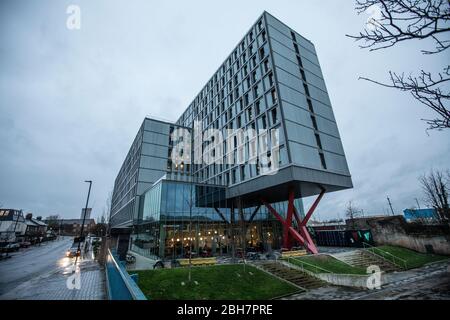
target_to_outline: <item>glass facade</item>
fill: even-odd
[[[269,213],[265,207],[255,208],[232,209],[231,203],[226,200],[224,187],[218,186],[178,181],[161,180],[145,193],[141,200],[141,211],[142,221],[135,225],[132,237],[132,250],[145,256],[152,257],[177,258],[187,257],[191,249],[192,255],[201,257],[230,255],[234,242],[234,246],[237,254],[245,248],[246,250],[263,251],[279,248],[281,244],[282,230],[281,224]],[[286,212],[287,208],[286,203],[278,203],[273,205],[278,212]],[[295,206],[302,210],[303,206],[299,198]]]

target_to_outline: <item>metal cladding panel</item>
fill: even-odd
[[[266,12],[265,16],[267,21],[268,35],[276,80],[283,121],[283,125],[286,130],[286,143],[290,156],[291,164],[309,169],[327,171],[331,174],[350,176],[348,167],[338,128],[335,119],[317,54],[313,43],[303,37],[281,21]]]
[[[327,193],[352,188],[353,186],[350,176],[318,170],[295,166],[289,166],[282,169],[275,175],[271,175],[261,176],[252,180],[227,188],[227,199],[235,199],[239,197],[243,200],[246,206],[253,206],[261,203],[261,197],[271,203],[275,202],[286,201],[290,189],[294,190],[296,198],[306,197],[320,194],[321,190],[325,189]]]

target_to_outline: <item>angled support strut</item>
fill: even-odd
[[[317,254],[318,250],[313,241],[306,227],[307,223],[311,217],[320,201],[325,193],[325,189],[322,188],[321,192],[310,208],[302,221],[294,204],[294,191],[290,190],[288,199],[288,208],[285,220],[265,199],[261,199],[262,202],[273,216],[274,215],[276,219],[280,221],[283,226],[283,247],[287,249],[292,249],[292,238],[297,241],[307,249],[311,254]],[[292,226],[293,218],[296,220],[298,228],[297,230]]]

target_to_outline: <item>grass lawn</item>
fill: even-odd
[[[301,266],[303,262],[325,269],[332,273],[341,274],[352,274],[363,275],[367,274],[364,268],[357,267],[353,267],[333,257],[325,255],[316,255],[314,256],[306,256],[294,258],[289,259],[289,262],[296,265]],[[316,268],[303,264],[304,269],[316,273],[325,273],[325,271],[319,270]]]
[[[421,253],[408,249],[399,247],[391,246],[381,246],[377,248],[385,252],[387,252],[406,261],[408,269],[417,268],[422,266],[428,263],[449,259],[449,257],[432,254],[427,254]],[[382,255],[382,251],[381,253],[378,249],[375,253]]]
[[[246,266],[246,273],[243,265],[217,265],[219,266],[201,267],[192,267],[192,282],[187,283],[188,275],[188,268],[164,269],[155,270],[137,271],[133,273],[139,274],[139,286],[148,299],[155,300],[248,300],[262,299],[265,300],[297,292],[298,288],[267,274],[249,265]],[[198,281],[198,286],[193,282]]]

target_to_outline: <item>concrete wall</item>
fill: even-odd
[[[370,275],[337,274],[331,273],[315,273],[304,269],[294,264],[289,263],[285,261],[279,261],[284,265],[290,268],[298,270],[308,274],[313,277],[317,278],[331,284],[341,286],[362,288],[367,289],[367,281]],[[384,272],[381,275],[381,281],[383,284],[385,280]]]
[[[388,217],[377,217],[359,218],[355,219],[355,228],[370,229],[372,233],[374,240],[377,245],[388,245],[399,246],[427,254],[427,246],[432,246],[433,251],[437,254],[446,255],[450,255],[450,233],[448,225],[423,225],[415,223],[407,223],[403,216],[392,216]],[[352,222],[347,221],[348,226],[353,226]]]
[[[316,274],[316,277],[331,284],[342,286],[362,288],[367,289],[367,281],[370,275],[358,275],[340,274],[324,273]],[[384,283],[384,273],[381,276],[381,283]]]

